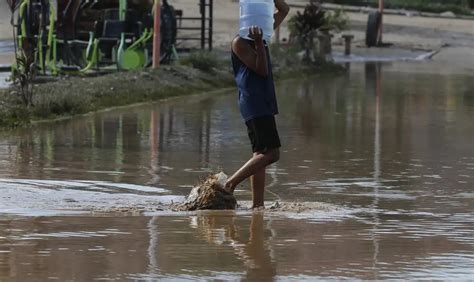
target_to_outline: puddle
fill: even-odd
[[[65,181],[43,180],[0,179],[1,190],[0,201],[3,203],[0,207],[0,213],[17,214],[31,216],[48,216],[61,214],[64,215],[81,213],[85,214],[96,213],[131,213],[138,214],[145,211],[152,211],[162,209],[167,205],[174,201],[182,201],[184,197],[172,196],[166,189],[144,186],[128,184],[97,181]]]
[[[14,278],[21,281],[34,277],[40,280],[201,280],[307,280],[324,279],[375,280],[398,279],[469,280],[473,274],[470,265],[474,265],[472,226],[474,152],[472,148],[474,137],[474,82],[468,74],[436,74],[430,61],[375,64],[351,64],[348,74],[335,77],[324,76],[278,84],[280,111],[277,122],[283,144],[280,161],[267,170],[267,211],[253,212],[247,209],[252,196],[247,181],[235,191],[242,208],[232,212],[175,213],[166,209],[167,203],[183,200],[192,187],[211,172],[224,170],[229,175],[251,156],[246,130],[237,108],[235,92],[204,95],[98,113],[63,121],[42,124],[26,130],[0,133],[0,280]],[[69,267],[66,273],[55,267],[58,261]],[[270,210],[277,200],[281,206]]]
[[[437,51],[424,52],[418,51],[419,52],[412,51],[414,52],[403,51],[398,54],[392,51],[390,54],[376,54],[372,53],[364,54],[356,54],[346,55],[342,53],[335,52],[332,56],[333,60],[337,63],[355,63],[386,62],[414,61],[424,61],[429,59],[436,55]]]

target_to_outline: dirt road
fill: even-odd
[[[0,39],[11,38],[11,33],[12,33],[10,25],[10,12],[7,4],[6,1],[0,1]]]

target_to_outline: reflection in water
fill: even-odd
[[[214,280],[218,279],[259,281],[280,280],[306,280],[338,278],[369,279],[424,279],[429,278],[440,280],[472,277],[472,253],[467,242],[454,242],[442,234],[431,234],[420,222],[436,220],[436,218],[425,216],[391,216],[389,221],[382,222],[378,231],[381,245],[378,256],[378,263],[374,269],[373,260],[374,247],[370,239],[373,228],[372,224],[353,220],[332,222],[270,218],[261,214],[239,215],[232,213],[203,213],[196,215],[149,217],[54,217],[0,218],[0,280],[30,281],[33,276],[37,282],[49,279],[87,281],[108,279],[123,280],[187,279]]]
[[[245,252],[246,256],[244,258],[247,262],[248,269],[245,277],[250,281],[273,281],[273,279],[276,275],[276,265],[272,258],[271,239],[266,237],[264,226],[263,214],[257,214],[253,213],[252,217],[249,240],[245,248]],[[270,221],[269,226],[270,235],[272,235],[271,223]]]
[[[271,220],[266,228],[263,213],[252,213],[248,234],[248,239],[245,235],[244,238],[241,233],[245,234],[248,232],[240,232],[235,222],[235,216],[227,217],[217,217],[206,215],[193,218],[198,229],[203,237],[210,243],[220,245],[225,243],[231,246],[236,254],[246,267],[245,279],[251,281],[272,281],[276,274],[276,265],[272,257],[271,242],[271,237],[272,233],[271,226]]]
[[[234,262],[236,268],[240,268],[241,264],[245,265],[243,279],[251,281],[273,281],[276,275],[276,264],[273,258],[273,251],[271,250],[272,236],[274,232],[271,228],[271,221],[265,221],[263,213],[256,212],[252,214],[249,226],[246,228],[237,222],[237,216],[231,213],[227,214],[203,214],[195,216],[191,216],[189,219],[190,228],[195,229],[199,237],[203,239],[207,244],[215,246],[215,248],[226,249],[237,256],[235,257],[243,263]],[[163,246],[159,246],[166,243],[160,241],[160,226],[161,222],[159,217],[153,217],[148,224],[150,239],[148,251],[148,256],[150,261],[147,277],[162,277],[164,273],[172,273],[173,269],[167,269],[167,266],[185,266],[188,262],[184,254],[172,254],[174,261],[172,263],[168,261],[170,258],[165,259],[160,257],[163,253]],[[198,270],[197,266],[204,262],[196,262],[193,269]],[[200,248],[199,252],[205,254],[209,251]],[[205,267],[200,270],[206,272]],[[191,245],[184,246],[191,248]],[[207,249],[213,249],[208,246]]]
[[[371,206],[372,210],[373,223],[372,238],[374,247],[373,268],[377,270],[379,249],[379,239],[377,235],[377,231],[380,221],[378,214],[379,190],[381,171],[381,165],[380,161],[381,157],[381,126],[380,111],[382,95],[382,71],[381,73],[382,64],[378,63],[369,63],[365,65],[366,87],[367,94],[370,94],[374,89],[375,95],[375,122],[374,145],[374,170],[373,174],[374,182],[374,192],[373,201]],[[378,279],[378,275],[376,275],[376,279]]]
[[[161,173],[161,168],[160,170],[161,165],[159,155],[160,147],[159,138],[161,131],[159,126],[158,117],[156,110],[152,110],[151,114],[150,129],[150,151],[151,155],[150,162],[150,170],[149,168],[150,179],[147,183],[147,185],[156,185],[160,182],[160,178],[159,174]]]

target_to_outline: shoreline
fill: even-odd
[[[212,91],[206,92],[205,91],[173,96],[166,97],[155,100],[141,102],[123,105],[117,106],[113,106],[100,109],[97,110],[75,115],[63,116],[55,118],[48,119],[34,120],[31,121],[30,125],[33,126],[41,125],[51,123],[59,122],[81,117],[86,117],[91,115],[98,114],[124,109],[135,107],[139,107],[147,105],[152,105],[156,103],[161,103],[172,102],[175,100],[181,99],[184,97],[188,97],[190,98],[203,95],[218,95],[225,92],[233,89],[232,85],[227,87],[221,88]],[[0,127],[0,132],[5,129]]]
[[[28,108],[19,104],[18,99],[11,94],[16,92],[15,88],[0,89],[0,130],[22,128],[48,122],[56,121],[101,111],[106,111],[116,108],[157,102],[176,97],[195,95],[212,92],[220,92],[234,88],[235,83],[228,60],[220,60],[217,66],[210,70],[201,70],[190,65],[175,65],[163,66],[157,70],[149,69],[127,72],[121,72],[92,77],[62,77],[57,81],[34,85],[34,107]],[[274,56],[274,70],[275,82],[304,75],[313,75],[340,72],[345,69],[340,66],[332,63],[322,66],[313,66],[283,57]]]

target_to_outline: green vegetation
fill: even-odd
[[[217,68],[221,65],[222,62],[221,62],[216,54],[211,52],[201,51],[192,52],[189,56],[185,57],[181,60],[181,64],[193,67],[194,68],[198,69],[205,72],[210,72]]]
[[[324,10],[320,2],[310,1],[305,7],[304,11],[302,13],[299,11],[289,19],[288,23],[290,34],[290,42],[299,47],[299,49],[304,51],[303,61],[319,65],[325,64],[326,58],[330,51],[331,40],[329,32],[334,31],[339,32],[348,28],[349,26],[349,19],[346,13],[341,9],[334,11],[328,11]]]
[[[17,89],[19,97],[24,105],[28,107],[33,106],[33,81],[36,76],[36,64],[34,55],[28,55],[22,50],[18,50],[15,46],[15,62],[10,79]]]
[[[8,89],[0,90],[0,128],[12,128],[28,126],[35,121],[67,117],[108,108],[158,100],[183,95],[187,95],[217,90],[235,86],[228,54],[223,59],[215,53],[199,52],[188,56],[181,65],[163,66],[157,70],[147,69],[139,71],[121,72],[95,77],[75,77],[63,78],[56,82],[34,85],[33,106],[26,106],[23,102],[15,89]],[[314,74],[323,69],[330,71],[340,71],[342,67],[336,67],[331,64],[324,64],[318,65],[301,63],[297,49],[272,46],[272,50],[274,61],[274,73],[276,78],[287,78],[309,74]]]
[[[344,10],[340,9],[339,10],[333,11],[327,11],[325,15],[325,27],[330,30],[334,30],[340,32],[349,29],[349,25],[350,21],[348,16],[345,12]]]
[[[19,40],[15,31],[14,20],[15,12],[22,6],[21,1],[11,0],[7,0],[11,15],[12,30],[15,58],[14,67],[12,71],[11,80],[16,87],[18,91],[16,92],[19,97],[21,102],[27,107],[33,106],[33,90],[32,83],[36,76],[37,64],[36,57],[33,51],[27,51],[21,47],[23,40]],[[40,25],[43,23],[40,20]]]
[[[449,11],[453,12],[457,14],[470,14],[472,13],[471,9],[474,9],[474,0],[392,0],[388,1],[385,1],[385,8],[402,9],[415,10],[427,12],[440,13],[444,12]],[[367,6],[378,7],[378,0],[328,0],[325,2],[329,2],[339,4],[362,6]]]
[[[349,18],[345,12],[341,9],[334,11],[325,11],[319,3],[315,2],[310,2],[304,9],[303,14],[299,11],[289,19],[288,24],[290,32],[290,36],[300,41],[312,33],[320,30],[335,31],[341,31],[349,28]]]

